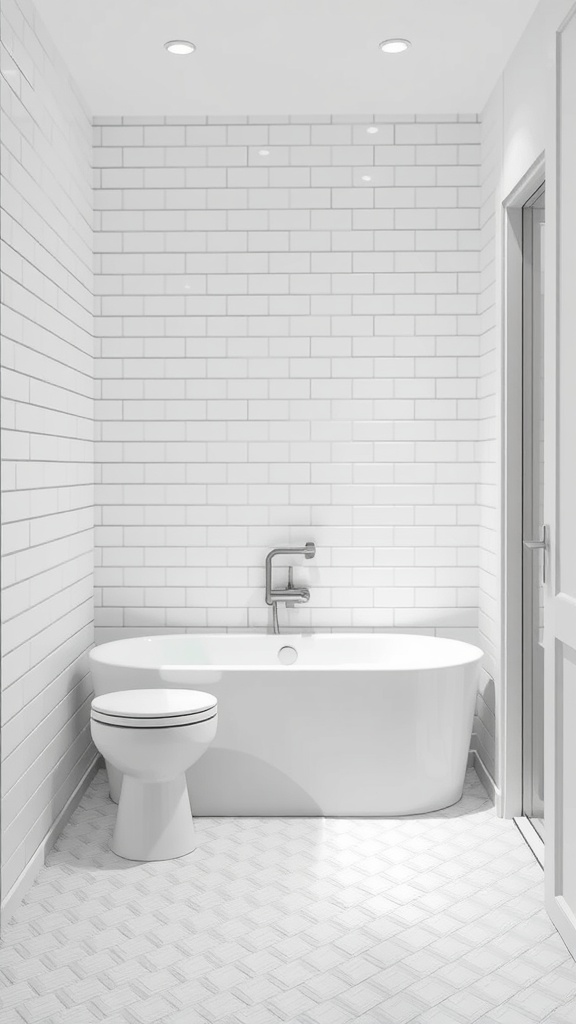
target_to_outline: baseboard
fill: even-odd
[[[470,752],[472,756],[472,765],[482,785],[493,804],[497,805],[499,792],[495,782],[485,765],[477,751],[474,750]]]
[[[30,860],[22,873],[6,895],[0,906],[0,927],[2,931],[14,914],[24,897],[35,881],[39,872],[44,865],[47,854],[52,847],[77,806],[96,773],[103,764],[101,756],[97,753],[62,810]]]

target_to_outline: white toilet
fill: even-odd
[[[201,691],[181,689],[143,689],[109,693],[93,698],[91,714],[91,735],[96,748],[123,777],[115,828],[111,846],[114,853],[129,860],[148,861],[178,858],[195,850],[194,828],[185,773],[201,756],[215,737],[217,725],[217,699],[212,695]]]

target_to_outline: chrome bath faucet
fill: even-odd
[[[298,588],[293,586],[292,577],[292,565],[288,569],[288,581],[286,587],[279,589],[272,589],[272,560],[279,555],[303,555],[307,559],[313,558],[317,552],[314,542],[309,542],[303,547],[281,547],[270,550],[266,558],[266,590],[265,595],[266,603],[272,606],[273,612],[273,634],[279,634],[280,630],[278,618],[278,603],[283,602],[288,607],[293,607],[298,604],[306,603],[310,598],[310,590],[305,587]]]

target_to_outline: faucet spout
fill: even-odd
[[[272,606],[273,612],[273,630],[275,634],[280,632],[278,617],[278,603],[283,602],[289,607],[308,602],[310,598],[310,590],[306,587],[294,587],[292,580],[292,566],[288,571],[288,581],[286,587],[274,589],[272,585],[272,567],[273,559],[279,555],[302,555],[307,559],[313,558],[316,553],[316,545],[312,542],[307,542],[303,547],[279,547],[271,550],[267,555],[265,564],[266,578],[265,600],[268,605]]]
[[[271,606],[277,600],[295,599],[298,595],[298,589],[295,588],[286,593],[286,589],[280,590],[274,590],[272,586],[272,562],[275,557],[281,555],[290,555],[294,554],[303,555],[306,559],[310,559],[314,557],[316,553],[316,545],[312,542],[308,542],[302,547],[280,547],[272,549],[267,555],[265,564],[266,572],[266,603]],[[301,593],[299,597],[305,601],[309,599],[309,591],[308,596],[303,598]]]

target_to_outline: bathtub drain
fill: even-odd
[[[296,649],[290,646],[283,646],[278,652],[278,659],[281,664],[288,665],[294,664],[297,660],[298,656]]]

